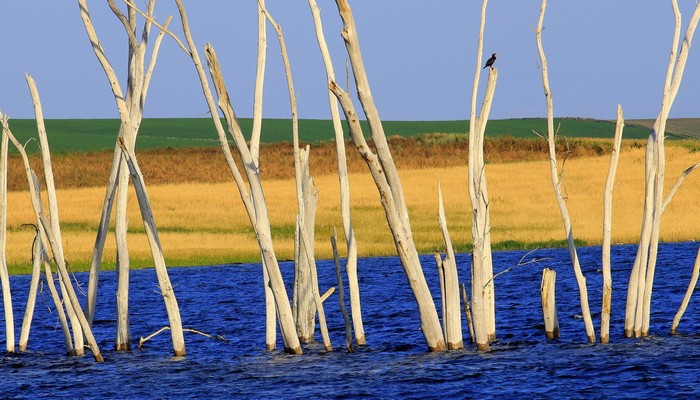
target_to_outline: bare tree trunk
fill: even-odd
[[[589,307],[586,280],[581,270],[574,241],[574,237],[567,206],[561,188],[561,182],[557,165],[555,143],[556,142],[553,119],[553,104],[552,95],[549,87],[547,62],[542,44],[541,36],[547,0],[543,0],[541,5],[540,14],[536,31],[536,36],[538,51],[540,56],[542,77],[545,95],[547,101],[548,127],[548,139],[550,159],[550,170],[554,192],[563,222],[568,244],[569,253],[579,289],[581,306],[588,342],[595,343],[595,334]]]
[[[680,40],[681,16],[676,0],[672,0],[675,19],[674,36],[664,86],[661,109],[653,128],[647,146],[654,146],[653,151],[647,151],[647,157],[650,153],[654,156],[647,166],[646,199],[639,248],[632,273],[640,276],[636,279],[637,289],[633,288],[631,282],[629,287],[625,331],[626,336],[647,336],[649,331],[651,308],[651,298],[657,258],[661,221],[664,205],[665,155],[665,128],[668,117],[681,83],[685,66],[695,30],[700,19],[700,4],[697,5],[686,29],[685,37],[678,52],[678,45]]]
[[[127,241],[128,225],[127,211],[129,183],[130,177],[129,172],[124,155],[122,154],[119,161],[118,174],[118,182],[116,196],[115,229],[117,279],[116,298],[116,323],[115,350],[120,351],[127,351],[131,349],[131,339],[129,321],[129,280],[130,260]]]
[[[32,320],[34,313],[39,282],[41,271],[41,262],[42,258],[40,248],[40,242],[37,237],[34,241],[32,247],[32,272],[30,281],[29,292],[24,315],[21,330],[19,342],[19,351],[26,351],[28,343]]]
[[[696,258],[690,281],[686,292],[679,309],[674,317],[671,328],[671,334],[675,334],[681,319],[685,312],[695,288],[700,274],[700,250],[699,248]]]
[[[347,251],[346,268],[350,297],[351,312],[353,323],[356,344],[360,346],[365,345],[366,341],[362,317],[360,296],[357,272],[357,245],[352,224],[350,205],[350,193],[345,146],[345,139],[337,101],[333,93],[329,90],[329,105],[334,128],[338,166],[340,194],[341,215],[346,242]],[[319,9],[315,0],[308,0],[312,13],[317,39],[326,70],[328,84],[335,81],[335,74],[323,31]]]
[[[259,0],[258,4],[265,16],[277,33],[288,86],[292,121],[292,130],[293,148],[298,211],[297,224],[295,231],[295,275],[293,299],[298,338],[303,342],[314,342],[315,318],[317,309],[316,294],[318,290],[318,283],[313,279],[314,257],[314,235],[315,211],[318,193],[308,173],[308,150],[306,155],[302,155],[299,143],[297,106],[291,70],[285,42],[281,27],[270,14],[265,7],[263,2]],[[302,227],[298,224],[303,224],[309,237],[309,241],[302,240],[301,235]],[[309,246],[308,250],[302,247]]]
[[[90,327],[83,313],[66,269],[62,246],[57,240],[50,223],[43,213],[38,181],[29,164],[28,157],[24,148],[17,140],[11,132],[8,125],[8,117],[0,115],[3,127],[3,132],[21,153],[29,186],[32,205],[34,210],[41,241],[44,248],[50,247],[58,269],[64,295],[68,300],[66,306],[68,310],[72,309],[79,324],[72,329],[81,330],[85,337],[96,361],[103,362],[102,357]],[[61,307],[61,301],[56,294],[54,298],[57,307]],[[83,348],[77,353],[77,349],[71,349],[71,346],[67,346],[70,352],[82,354]],[[48,198],[55,197],[55,193],[49,193]],[[53,191],[54,187],[48,187],[47,191]],[[51,277],[50,270],[46,277]],[[44,173],[49,175],[50,169]],[[69,341],[70,335],[66,335]]]
[[[560,334],[556,306],[555,288],[556,280],[556,271],[546,268],[544,268],[540,289],[541,293],[542,310],[544,319],[545,331],[547,339],[552,339],[559,338]]]
[[[372,153],[364,138],[352,103],[345,92],[332,81],[330,87],[344,109],[354,143],[367,163],[379,192],[390,229],[393,235],[398,254],[417,303],[421,324],[421,328],[430,351],[440,351],[445,349],[445,342],[436,308],[424,276],[412,236],[409,218],[400,180],[390,152],[377,109],[373,101],[361,54],[355,23],[350,7],[346,0],[335,0],[344,24],[341,34],[345,41],[347,51],[351,62],[359,99],[370,127],[377,154]]]
[[[618,105],[616,129],[610,165],[606,182],[604,194],[603,240],[602,245],[603,298],[602,296],[602,303],[600,337],[601,343],[609,343],[609,329],[611,309],[612,289],[612,283],[610,259],[611,245],[612,196],[621,145],[622,132],[624,125],[624,121],[622,113],[622,107]]]
[[[266,27],[267,19],[263,10],[265,5],[264,0],[259,0],[257,10],[258,18],[258,45],[256,74],[253,109],[253,123],[250,142],[251,155],[257,166],[259,159],[259,146],[261,135],[262,126],[264,83],[266,62],[267,42]],[[264,265],[264,258],[261,254],[266,310],[266,349],[269,351],[276,349],[276,327],[277,321],[274,297],[269,284],[269,276]]]
[[[93,250],[89,275],[86,311],[86,316],[91,325],[94,318],[100,269],[105,242],[107,237],[117,183],[117,178],[120,174],[120,165],[121,149],[115,145],[112,165],[103,203],[100,220]]]
[[[213,47],[206,45],[205,51],[212,79],[219,98],[218,104],[226,119],[229,131],[235,142],[244,165],[255,213],[251,220],[253,222],[270,280],[270,285],[274,295],[280,327],[286,351],[293,354],[301,354],[302,352],[294,327],[294,323],[289,300],[272,244],[270,225],[264,194],[259,175],[259,171],[256,167],[241,131],[231,104],[221,70]],[[213,99],[207,85],[203,84],[203,89],[209,105],[213,105]],[[241,194],[247,193],[244,182],[237,180],[237,185]],[[184,9],[181,5],[180,0],[177,0],[183,19],[183,25],[185,25]],[[212,112],[213,118],[218,120],[215,108]],[[225,137],[222,146],[228,147]],[[193,59],[196,52],[192,51]],[[195,65],[202,65],[195,61]],[[237,172],[237,167],[233,166]]]
[[[472,291],[476,340],[477,347],[484,350],[488,348],[488,342],[495,339],[495,309],[494,288],[490,236],[490,221],[489,204],[483,153],[483,138],[492,102],[498,75],[498,71],[494,67],[489,68],[489,74],[485,96],[480,115],[476,116],[477,95],[482,67],[483,39],[487,4],[488,0],[483,0],[482,5],[477,50],[477,56],[470,111],[468,178],[469,195],[472,207],[472,236],[474,250],[472,260]]]
[[[438,185],[438,223],[441,229],[446,250],[446,257],[442,262],[444,278],[443,313],[443,320],[445,335],[448,350],[463,349],[462,325],[460,305],[460,298],[459,281],[454,251],[447,225],[442,193],[440,185]]]
[[[348,352],[354,352],[352,337],[353,337],[351,320],[346,308],[344,286],[340,262],[337,249],[337,232],[334,227],[331,242],[338,286],[338,292],[340,308],[345,321],[346,341]]]
[[[147,17],[143,27],[142,40],[136,39],[136,10],[129,5],[127,18],[116,6],[113,0],[107,2],[115,15],[123,24],[129,40],[129,66],[126,97],[124,95],[115,73],[101,46],[90,17],[86,0],[78,0],[83,22],[94,52],[109,81],[120,116],[121,126],[117,141],[122,153],[127,159],[137,193],[138,201],[152,254],[159,284],[169,319],[173,351],[176,356],[182,356],[186,354],[180,314],[175,296],[167,274],[167,269],[155,226],[149,201],[146,197],[145,185],[136,160],[134,150],[136,138],[143,115],[143,108],[155,62],[164,32],[160,32],[153,47],[147,69],[145,70],[145,56],[152,21]],[[120,297],[121,301],[117,318],[119,324],[116,344],[116,349],[127,349],[131,346],[128,329],[128,307],[124,284],[120,284]],[[127,266],[120,264],[120,279],[122,283],[128,281]],[[147,16],[152,17],[155,1],[149,0],[147,7]],[[119,174],[126,174],[126,169],[122,163]],[[120,193],[125,193],[126,188],[120,184]],[[115,157],[114,161],[125,162],[122,158]],[[97,268],[91,276],[97,279]],[[165,21],[165,28],[169,24],[170,18]],[[126,223],[123,218],[121,222],[126,228]],[[121,204],[118,199],[118,211]]]
[[[5,324],[6,352],[15,352],[14,318],[9,275],[6,258],[7,230],[7,185],[8,163],[8,136],[3,128],[0,146],[0,279],[2,287]]]
[[[210,63],[210,72],[219,96],[219,106],[225,115],[229,129],[243,162],[248,180],[248,185],[244,180],[233,158],[223,126],[218,116],[217,105],[214,100],[205,71],[190,32],[186,12],[181,0],[176,0],[181,19],[187,46],[174,35],[165,28],[160,27],[174,38],[178,44],[192,60],[198,75],[207,104],[209,108],[225,159],[239,191],[242,200],[258,239],[264,267],[268,275],[270,289],[273,294],[282,337],[286,352],[300,355],[302,351],[294,327],[294,322],[286,290],[272,245],[268,215],[256,162],[253,158],[243,136],[230,103],[218,62],[211,46],[206,46],[205,51]],[[268,348],[272,345],[268,339],[267,344]]]
[[[469,297],[467,294],[466,286],[463,282],[460,286],[461,286],[462,299],[464,304],[464,310],[467,322],[468,329],[471,343],[475,344],[476,343],[475,339],[475,335],[472,314],[471,309],[469,303]]]

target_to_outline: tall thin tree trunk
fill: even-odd
[[[351,218],[350,199],[350,193],[345,146],[345,139],[337,100],[329,89],[329,105],[334,129],[338,167],[340,194],[341,215],[346,242],[347,253],[346,268],[350,297],[351,312],[356,344],[361,346],[366,344],[365,334],[362,317],[361,303],[357,271],[357,245]],[[335,81],[335,74],[323,31],[319,9],[315,0],[308,0],[311,8],[317,39],[324,63],[328,83]]]
[[[340,102],[345,112],[350,128],[353,141],[368,165],[378,190],[395,244],[410,287],[415,297],[418,308],[422,332],[431,351],[444,350],[446,346],[435,304],[425,279],[413,238],[407,209],[402,187],[384,132],[379,114],[372,97],[361,53],[357,31],[351,9],[346,0],[335,0],[344,24],[341,34],[344,39],[348,55],[351,63],[358,96],[369,125],[377,154],[373,154],[365,142],[354,108],[346,93],[331,81],[330,87]]]
[[[442,262],[444,278],[443,313],[443,320],[445,335],[445,339],[449,350],[459,349],[463,348],[462,324],[460,304],[460,299],[459,280],[454,252],[449,232],[447,228],[447,224],[443,201],[442,190],[438,183],[438,223],[441,229],[446,250],[446,257]]]
[[[611,253],[612,197],[616,173],[621,147],[621,141],[624,124],[622,112],[622,107],[618,104],[616,129],[611,158],[604,194],[603,240],[602,245],[602,252],[603,290],[602,302],[600,336],[601,343],[609,343],[609,329],[611,309],[612,291],[612,283],[610,259]]]
[[[560,179],[557,165],[555,144],[556,140],[553,119],[553,104],[552,95],[549,87],[547,61],[542,44],[541,36],[547,0],[543,0],[541,4],[540,13],[536,30],[536,36],[537,46],[541,62],[541,71],[544,90],[547,103],[548,139],[550,162],[550,172],[555,195],[562,219],[567,239],[569,253],[576,278],[579,290],[581,308],[588,342],[592,343],[595,342],[595,333],[588,303],[588,296],[585,277],[582,273],[574,241],[574,236],[566,203],[562,192]]]
[[[684,39],[679,50],[681,23],[681,16],[676,0],[672,0],[675,22],[674,35],[665,80],[660,112],[652,129],[647,146],[654,150],[647,150],[647,160],[644,214],[638,252],[632,274],[638,276],[634,281],[636,287],[631,286],[633,280],[631,276],[627,303],[625,329],[626,336],[647,336],[649,332],[651,309],[651,299],[656,266],[662,215],[664,207],[665,151],[665,130],[668,117],[681,83],[693,36],[700,19],[700,4],[697,5],[687,27]],[[649,162],[650,153],[653,156]]]
[[[9,143],[7,134],[3,128],[0,146],[0,280],[2,285],[5,326],[6,352],[15,352],[14,318],[9,275],[7,266],[6,255],[7,231],[7,203],[8,199],[7,194],[8,158],[8,149]]]

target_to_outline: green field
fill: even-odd
[[[219,146],[211,120],[206,118],[160,118],[156,119],[145,119],[142,124],[137,143],[139,149]],[[45,122],[52,150],[56,153],[96,151],[113,148],[120,121],[114,119],[52,119]],[[384,121],[385,135],[415,136],[430,133],[465,133],[468,129],[468,120],[448,121]],[[559,118],[554,120],[561,137],[613,138],[615,122],[581,118]],[[521,138],[535,138],[533,130],[541,133],[546,132],[546,119],[542,118],[490,120],[486,132],[487,136],[509,136]],[[306,119],[299,122],[300,141],[310,143],[333,140],[332,121]],[[291,121],[287,119],[265,119],[263,125],[263,143],[291,141]],[[696,119],[669,120],[668,133],[670,137],[700,137],[700,120]],[[36,136],[35,120],[18,119],[10,121],[11,130],[23,144]],[[649,120],[629,121],[624,132],[624,138],[646,138],[649,132]],[[252,119],[241,118],[240,123],[244,132],[251,132]],[[28,152],[36,152],[39,147],[30,141],[27,146]],[[369,135],[367,124],[363,123],[365,134]]]

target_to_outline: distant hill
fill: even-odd
[[[674,119],[668,119],[666,127],[666,134],[670,137],[684,139],[700,139],[700,118],[678,118]],[[635,120],[630,120],[625,123],[629,125],[634,125],[645,128],[649,131],[652,127],[655,121],[654,119],[639,119]]]
[[[219,145],[211,120],[204,118],[165,118],[161,119],[144,119],[137,142],[137,149],[199,147],[214,147]],[[120,122],[115,119],[53,119],[45,121],[52,151],[58,153],[95,151],[113,148]],[[409,137],[432,133],[466,133],[469,125],[467,120],[448,121],[384,121],[384,128],[387,136],[399,135]],[[560,136],[571,137],[613,138],[615,122],[583,118],[555,118],[555,126]],[[533,131],[546,134],[546,118],[523,118],[518,119],[490,120],[485,134],[490,137],[509,136],[520,138],[535,138]],[[332,141],[334,136],[331,121],[304,119],[299,122],[300,138],[302,142],[308,143]],[[291,141],[291,119],[264,119],[262,141],[269,143]],[[678,119],[669,121],[667,131],[670,137],[687,138],[700,138],[700,119]],[[36,124],[33,119],[10,120],[11,129],[21,142],[26,143],[28,152],[36,152],[39,146],[29,140],[36,137]],[[647,138],[653,120],[632,120],[625,123],[624,138]],[[250,132],[253,120],[242,117],[239,122],[244,132]],[[367,124],[363,121],[364,135],[369,136]]]

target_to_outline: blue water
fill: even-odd
[[[303,356],[289,356],[280,351],[264,352],[264,305],[260,266],[252,264],[169,269],[180,307],[184,326],[227,338],[225,342],[186,332],[187,357],[172,358],[169,333],[161,334],[129,353],[113,352],[115,273],[106,271],[102,275],[94,331],[106,361],[97,364],[89,354],[80,358],[65,357],[62,335],[47,290],[38,301],[27,354],[4,354],[0,360],[0,397],[21,398],[363,398],[652,398],[700,396],[700,306],[692,300],[676,336],[669,336],[670,324],[686,290],[698,243],[662,244],[654,289],[651,337],[644,339],[627,339],[622,336],[626,287],[636,247],[616,246],[613,250],[613,308],[610,345],[587,344],[578,301],[578,292],[566,249],[541,249],[526,257],[544,260],[517,267],[496,278],[497,341],[489,352],[481,353],[471,348],[451,352],[429,353],[420,330],[415,304],[397,257],[360,259],[359,268],[363,313],[368,344],[354,353],[346,353],[344,327],[336,294],[324,302],[334,352],[326,353],[318,343],[306,347]],[[134,341],[168,324],[153,269],[132,271],[131,302],[131,324]],[[557,270],[557,303],[562,337],[554,341],[545,341],[539,299],[540,273],[545,266]],[[578,249],[598,335],[601,296],[600,247]],[[11,283],[18,322],[22,316],[29,276],[14,276]],[[513,251],[494,253],[495,273],[515,265],[527,252]],[[335,270],[332,262],[318,262],[321,291],[335,284]],[[435,296],[437,279],[433,255],[422,257],[426,276]],[[468,278],[469,256],[457,255],[461,280]],[[283,272],[290,283],[291,263],[282,263]],[[77,274],[77,279],[87,287],[87,274]]]

